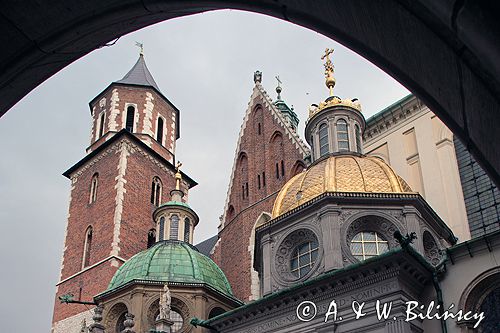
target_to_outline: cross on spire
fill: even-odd
[[[331,61],[329,56],[333,53],[334,49],[332,48],[333,49],[326,48],[325,50],[325,54],[321,57],[322,61],[326,59],[324,66],[325,70],[325,76],[326,80],[325,83],[327,87],[328,87],[330,92],[330,96],[333,96],[333,88],[335,85],[335,78],[333,77],[334,67],[332,61]]]
[[[276,91],[278,95],[277,98],[279,100],[281,100],[281,98],[280,94],[282,90],[281,86],[282,82],[279,77],[279,75],[277,75],[276,77],[275,75],[276,81],[277,79],[278,84],[276,88]]]

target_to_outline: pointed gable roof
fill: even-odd
[[[223,217],[219,226],[219,230],[224,228],[226,220],[226,215],[229,205],[230,196],[234,178],[237,159],[239,155],[242,139],[251,113],[256,103],[256,100],[260,98],[262,105],[284,129],[284,133],[288,138],[294,144],[296,149],[300,152],[304,159],[311,153],[309,148],[304,143],[297,133],[290,128],[285,120],[284,116],[278,107],[264,89],[260,81],[256,81],[252,93],[240,130],[237,142],[229,184],[226,196],[226,199],[224,207]]]
[[[153,87],[157,90],[160,90],[158,86],[150,72],[147,67],[143,55],[141,54],[135,65],[132,68],[122,79],[116,82],[116,83],[136,85],[145,86],[149,86]]]

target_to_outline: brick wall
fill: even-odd
[[[58,286],[53,320],[56,322],[74,315],[85,309],[77,305],[58,304],[57,297],[64,294],[71,293],[75,295],[75,299],[90,300],[97,294],[105,290],[117,268],[123,262],[115,258],[128,259],[135,254],[147,248],[147,232],[154,227],[152,212],[156,208],[151,202],[151,190],[153,177],[159,177],[162,183],[162,203],[171,200],[169,193],[175,186],[174,172],[173,167],[154,157],[148,148],[142,147],[123,136],[113,138],[109,146],[100,148],[103,150],[71,173],[72,188],[67,230],[61,272],[61,281],[67,280]],[[90,258],[87,268],[82,271],[82,266],[86,233],[89,226],[93,228]],[[90,192],[92,176],[98,172],[98,181],[97,198],[95,202],[90,203]],[[187,194],[187,185],[184,181],[181,188]],[[90,267],[103,260],[107,261],[94,267]]]
[[[233,289],[235,296],[243,300],[249,300],[252,294],[251,290],[252,280],[252,252],[248,250],[253,245],[250,240],[256,221],[263,212],[271,213],[275,197],[283,185],[295,174],[301,171],[304,164],[302,152],[297,148],[296,143],[292,141],[284,127],[274,115],[265,102],[265,97],[259,96],[251,102],[251,109],[241,137],[231,183],[224,227],[219,232],[219,241],[214,249],[213,258],[225,273]],[[248,196],[246,189],[248,183]]]
[[[149,88],[129,86],[112,85],[97,99],[90,105],[92,112],[92,126],[89,151],[94,150],[106,140],[100,139],[99,134],[101,123],[101,116],[104,111],[104,126],[103,133],[104,137],[108,131],[117,132],[124,128],[126,124],[127,110],[128,106],[133,106],[135,110],[134,133],[137,133],[141,140],[153,149],[163,157],[172,163],[175,152],[176,128],[176,113],[172,105],[170,104],[153,89]],[[160,144],[157,140],[157,126],[159,117],[163,118],[164,124],[163,136]]]

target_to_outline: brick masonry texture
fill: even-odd
[[[262,97],[257,97],[252,103],[249,117],[237,151],[237,157],[229,197],[229,204],[224,227],[219,233],[219,241],[214,250],[213,258],[225,273],[233,289],[235,296],[243,300],[249,300],[251,296],[251,285],[252,259],[249,250],[250,238],[256,222],[262,212],[271,213],[273,204],[277,194],[283,185],[294,175],[302,171],[304,166],[303,155],[285,132],[284,125],[280,125],[273,115],[271,110],[266,107]],[[284,175],[282,172],[281,161],[283,161]],[[248,183],[248,196],[246,189]]]
[[[75,295],[75,299],[90,301],[96,295],[106,289],[121,260],[109,259],[94,267],[90,267],[110,257],[115,233],[116,211],[121,209],[121,216],[119,220],[119,240],[117,257],[126,259],[147,248],[147,232],[154,227],[152,212],[156,208],[151,202],[151,189],[153,177],[159,177],[162,183],[162,203],[170,200],[169,191],[175,187],[174,171],[163,161],[153,156],[148,148],[139,147],[128,139],[121,137],[107,147],[98,152],[96,156],[81,166],[70,175],[73,185],[62,265],[61,280],[56,295],[53,320],[54,323],[77,314],[86,309],[80,305],[60,304],[57,297],[69,293]],[[93,226],[92,243],[88,268],[81,274],[86,233],[88,226]],[[97,201],[90,203],[91,180],[94,174],[98,174]],[[123,199],[118,205],[117,201],[118,183],[121,179],[123,186]],[[187,195],[187,185],[183,182],[182,188]]]
[[[165,99],[152,89],[143,87],[112,85],[101,96],[91,104],[93,128],[92,129],[90,150],[94,150],[106,140],[106,136],[98,138],[100,126],[100,116],[103,111],[105,112],[104,132],[117,132],[125,127],[127,108],[130,104],[136,108],[135,115],[134,132],[149,146],[163,157],[172,162],[171,159],[175,153],[176,127],[176,113],[172,105],[165,101]],[[157,125],[159,116],[163,118],[164,122],[163,140],[163,147],[156,141]],[[105,102],[101,103],[104,98]]]

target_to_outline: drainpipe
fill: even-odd
[[[444,304],[443,300],[442,291],[440,287],[437,274],[437,270],[434,270],[433,275],[433,284],[436,291],[436,292],[439,308],[438,312],[439,312],[441,318],[440,318],[442,333],[448,333],[447,328],[446,322],[443,315],[444,309]]]

